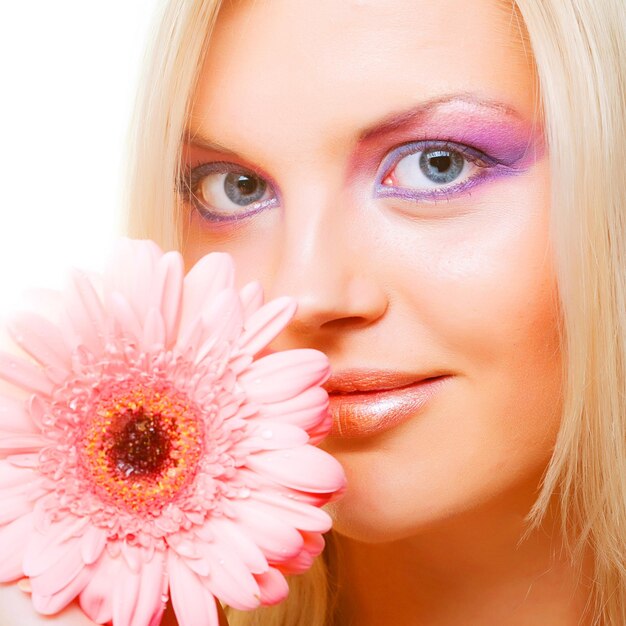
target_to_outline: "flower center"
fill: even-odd
[[[113,389],[109,396],[100,400],[84,430],[78,446],[83,478],[90,484],[92,490],[106,501],[133,513],[156,515],[194,480],[203,449],[203,422],[196,408],[185,395],[172,388],[159,389],[144,387],[121,388]]]
[[[171,447],[170,435],[162,426],[161,422],[157,417],[145,413],[143,406],[136,411],[129,411],[126,416],[128,420],[119,433],[115,442],[110,449],[111,464],[126,477],[152,475],[158,474],[168,460]]]

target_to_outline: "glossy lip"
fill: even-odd
[[[324,386],[329,394],[329,412],[333,419],[333,424],[330,437],[357,438],[371,436],[388,430],[408,420],[420,411],[450,376],[439,374],[416,375],[390,371],[357,369],[359,370],[345,370],[332,376]]]

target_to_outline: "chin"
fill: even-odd
[[[352,504],[345,499],[325,505],[324,509],[333,519],[333,532],[337,534],[353,540],[365,543],[384,543],[398,541],[416,535],[430,527],[437,524],[438,519],[428,515],[427,511],[423,511],[423,516],[415,515],[408,515],[404,512],[396,512],[389,510],[376,509],[376,507]]]
[[[509,482],[501,475],[502,481],[488,479],[471,487],[456,480],[457,489],[434,488],[420,494],[416,486],[413,501],[383,492],[375,493],[371,488],[361,492],[354,482],[341,499],[323,506],[333,520],[333,531],[337,534],[355,541],[373,544],[388,543],[421,536],[435,537],[449,534],[463,536],[481,529],[488,533],[496,531],[500,522],[521,521],[530,509],[536,497],[541,474],[545,468],[544,463],[526,476],[513,478]]]

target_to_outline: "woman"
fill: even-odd
[[[350,482],[346,496],[329,508],[335,520],[324,557],[309,574],[292,578],[288,601],[253,614],[228,611],[230,624],[421,624],[603,624],[615,626],[626,624],[626,356],[625,99],[626,11],[619,1],[532,0],[431,3],[420,0],[308,2],[280,0],[273,2],[170,2],[159,31],[141,104],[131,189],[130,232],[182,250],[189,264],[211,249],[233,254],[242,282],[260,277],[268,298],[286,293],[298,297],[298,314],[274,347],[310,346],[327,352],[337,377],[329,388],[337,427],[322,446],[342,462]]]
[[[130,234],[183,250],[188,266],[211,249],[233,254],[241,283],[259,278],[268,298],[289,293],[299,301],[296,317],[272,348],[314,347],[328,354],[335,374],[328,385],[335,428],[321,445],[343,463],[350,485],[343,499],[327,507],[335,522],[323,556],[307,574],[291,578],[288,600],[250,614],[226,609],[230,625],[525,625],[626,624],[626,228],[625,123],[626,14],[621,0],[452,0],[444,4],[422,0],[233,2],[170,0],[162,17],[137,111],[137,133],[130,171]]]

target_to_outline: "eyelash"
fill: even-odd
[[[461,195],[466,191],[490,178],[495,174],[509,169],[503,163],[479,150],[465,144],[444,140],[419,140],[400,145],[387,154],[379,170],[381,173],[377,176],[375,185],[376,197],[385,197],[398,198],[415,202],[435,202],[440,198],[449,199]],[[431,152],[436,150],[449,151],[462,155],[463,159],[479,168],[478,172],[460,183],[453,183],[427,191],[401,187],[382,185],[383,182],[397,166],[403,158],[412,155]]]
[[[415,202],[435,202],[440,199],[449,199],[458,196],[502,171],[511,169],[499,161],[472,147],[464,144],[445,140],[419,140],[400,145],[389,152],[383,160],[376,178],[375,189],[375,197],[384,198],[395,198]],[[278,204],[278,195],[274,185],[264,176],[254,171],[231,162],[221,161],[214,161],[186,168],[178,183],[178,191],[186,201],[205,219],[210,222],[231,222],[245,219],[264,209]],[[383,181],[390,175],[404,157],[434,150],[452,151],[459,154],[466,160],[479,168],[478,173],[458,184],[451,184],[428,191],[419,191],[412,188],[383,185]],[[227,174],[229,173],[246,174],[257,177],[266,182],[268,187],[272,192],[272,198],[249,205],[248,210],[239,214],[235,213],[228,216],[219,215],[203,206],[195,191],[199,184],[208,174]]]
[[[191,204],[201,217],[211,222],[229,222],[236,221],[250,217],[256,213],[270,206],[278,204],[278,195],[273,184],[266,177],[259,173],[231,162],[223,161],[214,161],[200,164],[193,167],[187,166],[178,181],[177,190],[182,197],[184,202]],[[201,202],[196,194],[197,185],[209,174],[228,174],[230,173],[247,174],[258,178],[266,182],[268,187],[275,194],[271,199],[251,204],[247,212],[228,216],[221,216],[201,206]]]

